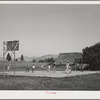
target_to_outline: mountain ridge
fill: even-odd
[[[47,54],[49,55],[45,55],[40,57],[33,57],[35,56],[32,57],[24,56],[24,61],[33,61],[35,59],[37,63],[39,60],[44,60],[48,58],[54,58],[54,59],[58,58],[58,55],[52,54]],[[21,57],[18,57],[17,60],[20,61],[21,61]]]

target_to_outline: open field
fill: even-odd
[[[18,76],[31,76],[35,77],[33,76],[42,77],[52,77],[59,78],[68,77],[80,75],[86,75],[91,74],[100,73],[100,71],[82,71],[84,72],[80,71],[73,71],[70,73],[65,72],[67,71],[53,71],[55,72],[51,71],[47,72],[49,71],[34,71],[32,74],[32,71],[27,72],[25,71],[15,71],[15,75]],[[11,72],[5,72],[5,75],[8,76],[9,75],[10,76],[14,76],[14,71],[9,71]],[[0,75],[3,75],[3,72],[0,72]]]
[[[0,90],[100,90],[100,71],[82,71],[84,72],[78,71],[72,71],[72,73],[68,74],[61,68],[59,67],[57,67],[55,72],[52,71],[52,70],[49,72],[45,69],[43,72],[41,68],[42,65],[46,65],[48,63],[34,63],[35,67],[36,66],[34,73],[33,74],[30,68],[30,72],[25,72],[26,68],[27,65],[32,66],[33,64],[32,62],[15,62],[16,72],[15,71],[16,76],[14,78],[13,74],[14,75],[13,67],[14,69],[14,62],[12,62],[12,67],[10,72],[7,72],[6,70],[6,77],[3,77],[3,63],[1,60],[0,65]],[[9,65],[9,62],[5,61],[5,67]]]
[[[16,76],[17,77],[9,76],[5,76],[7,77],[0,76],[0,90],[100,90],[100,73],[96,73],[94,74],[85,75],[81,75],[70,77],[59,78],[43,77],[37,77],[33,76],[35,77],[31,76],[30,77],[26,76],[26,77],[24,76],[18,76],[20,77]]]

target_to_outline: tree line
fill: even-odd
[[[7,61],[11,61],[12,59],[12,58],[8,52],[6,59]],[[22,54],[20,59],[22,60],[20,61],[24,61],[24,56]],[[17,61],[17,59],[14,60]]]
[[[83,63],[86,63],[90,65],[88,66],[87,69],[92,70],[100,70],[100,43],[96,43],[96,44],[89,47],[87,47],[82,50],[83,56]]]
[[[46,58],[43,60],[39,60],[39,62],[49,62],[54,63],[56,59],[52,58]]]
[[[52,56],[51,58],[45,58],[44,60],[40,59],[38,62],[42,63],[45,62],[47,62],[54,63],[56,59],[55,60]],[[33,62],[37,62],[36,60],[37,59],[33,59]]]

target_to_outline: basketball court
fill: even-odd
[[[52,77],[59,78],[68,77],[80,75],[84,75],[91,74],[100,73],[100,71],[82,71],[84,72],[78,71],[73,71],[69,74],[65,71],[54,71],[56,72],[50,71],[51,72],[43,71],[34,71],[32,74],[32,71],[28,72],[22,71],[16,71],[15,74],[15,76],[31,76],[35,77],[33,76],[37,77],[35,76],[40,77]],[[9,75],[14,76],[14,72],[10,71],[12,72],[5,72],[5,75]],[[3,74],[3,73],[2,72],[2,74]]]

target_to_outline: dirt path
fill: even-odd
[[[15,74],[17,76],[32,76],[45,77],[55,77],[59,78],[64,77],[68,77],[80,75],[92,74],[96,73],[100,73],[100,71],[82,71],[84,72],[78,71],[71,71],[73,72],[69,74],[64,71],[58,71],[54,72],[50,71],[51,72],[43,71],[34,71],[33,74],[30,70],[30,72],[19,71],[16,71]],[[6,75],[14,75],[14,72],[6,72]]]

